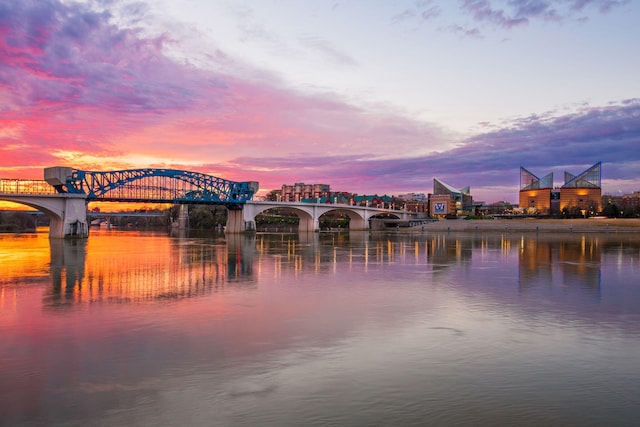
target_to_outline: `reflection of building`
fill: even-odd
[[[581,211],[582,215],[595,213],[601,211],[601,162],[599,162],[578,175],[574,175],[568,172],[564,173],[565,181],[564,185],[557,190],[553,190],[553,172],[540,179],[523,167],[520,168],[520,182],[519,207],[525,209],[525,213],[536,214],[545,214],[556,213],[568,209],[577,209]]]
[[[529,239],[520,241],[519,258],[519,280],[521,289],[532,288],[537,286],[548,287],[556,287],[565,290],[575,286],[585,289],[591,289],[599,292],[601,281],[601,272],[602,242],[596,237],[581,236],[570,238],[563,237],[558,239]]]
[[[461,189],[457,189],[434,178],[434,193],[429,195],[429,212],[432,217],[442,217],[451,216],[468,215],[473,213],[473,200],[468,186]]]

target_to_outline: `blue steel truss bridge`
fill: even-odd
[[[230,207],[243,204],[250,200],[258,189],[258,182],[236,182],[201,173],[181,170],[152,168],[100,172],[56,167],[45,169],[45,180],[54,187],[58,193],[79,194],[85,195],[87,201],[143,202],[185,204],[222,204]]]
[[[44,170],[44,181],[9,179],[0,179],[0,200],[19,203],[36,209],[46,214],[50,219],[49,237],[88,237],[87,202],[98,201],[186,204],[214,204],[227,206],[230,212],[242,212],[242,207],[251,200],[258,188],[258,182],[235,182],[196,172],[168,169],[151,168],[101,172],[80,170],[67,167],[51,167]]]

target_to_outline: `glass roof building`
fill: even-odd
[[[547,214],[551,213],[551,206],[553,183],[553,173],[549,173],[542,178],[538,177],[523,167],[520,167],[520,182],[519,207],[524,209],[526,214]]]
[[[602,206],[601,177],[601,162],[598,162],[578,175],[574,175],[568,172],[564,173],[565,183],[560,189],[560,211],[579,209],[583,216],[589,215],[593,215],[601,210]]]
[[[538,177],[523,167],[520,168],[520,182],[519,207],[524,209],[527,214],[548,214],[568,210],[579,210],[583,216],[593,215],[601,210],[601,162],[599,162],[577,175],[564,171],[564,184],[558,189],[553,189],[553,173],[548,174],[541,178]]]

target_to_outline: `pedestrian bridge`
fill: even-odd
[[[328,212],[342,213],[350,217],[350,229],[368,229],[370,218],[381,215],[401,219],[408,217],[409,212],[400,210],[337,204],[266,202],[252,201],[253,196],[258,189],[258,182],[235,182],[200,173],[170,169],[139,169],[103,172],[86,171],[65,167],[53,167],[44,169],[44,180],[0,179],[0,200],[16,202],[32,207],[45,213],[51,220],[50,237],[87,237],[89,232],[87,217],[87,203],[93,201],[193,204],[213,204],[226,206],[228,210],[226,233],[255,232],[255,219],[258,214],[273,208],[287,208],[299,216],[299,232],[319,231],[319,218]]]

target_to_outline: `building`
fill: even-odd
[[[577,176],[569,173],[565,171],[565,183],[560,189],[560,211],[572,209],[576,209],[580,210],[583,216],[588,215],[593,215],[601,211],[602,207],[601,172],[601,162],[598,162]]]
[[[428,215],[428,198],[426,194],[422,193],[415,193],[407,193],[396,196],[394,201],[396,208],[401,208],[407,210],[415,215],[427,217]]]
[[[634,192],[632,193],[626,194],[621,197],[621,205],[620,203],[621,215],[625,216],[624,215],[626,211],[628,216],[637,216],[640,212],[640,192]]]
[[[376,194],[377,195],[353,195],[353,204],[357,206],[384,208],[395,209],[394,200],[392,197],[385,195],[380,196]]]
[[[427,196],[423,193],[415,193],[411,192],[411,193],[400,194],[396,197],[398,198],[407,201],[425,202],[425,204],[428,200]]]
[[[542,178],[538,177],[523,167],[520,167],[520,181],[519,208],[523,209],[526,214],[550,214],[552,210],[551,203],[553,196],[553,173],[550,173]]]
[[[429,195],[429,212],[432,217],[455,217],[463,215],[469,215],[474,213],[473,199],[470,193],[470,187],[468,186],[461,189],[457,189],[439,180],[434,178],[434,189],[433,193]]]
[[[350,205],[354,204],[353,201],[353,194],[346,192],[325,192],[322,197],[316,197],[308,198],[300,200],[301,202],[306,203],[312,203],[335,204],[346,204]]]
[[[522,166],[520,169],[520,180],[519,207],[527,214],[540,214],[545,215],[571,211],[571,215],[578,213],[583,216],[594,215],[602,210],[601,183],[601,162],[598,162],[580,174],[574,175],[568,172],[564,173],[565,182],[558,190],[553,187],[553,172],[540,179]]]
[[[283,185],[280,192],[278,201],[287,202],[299,202],[305,199],[310,199],[328,197],[330,196],[330,185],[324,184],[312,184],[296,183],[293,185]]]

